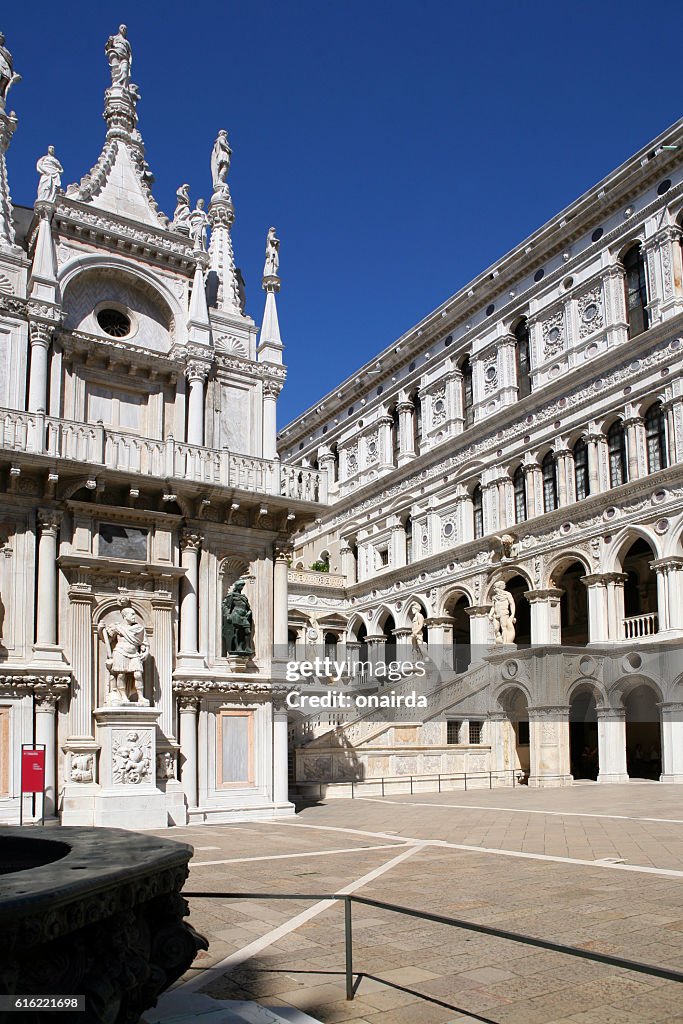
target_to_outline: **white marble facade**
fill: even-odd
[[[132,50],[124,26],[106,42],[112,80],[105,93],[106,136],[100,157],[79,182],[62,189],[57,145],[39,160],[35,208],[13,207],[4,158],[18,119],[4,108],[10,77],[0,79],[0,822],[18,822],[21,744],[43,743],[47,754],[45,815],[64,823],[149,828],[187,822],[270,816],[293,812],[287,793],[287,718],[272,674],[273,636],[286,636],[287,553],[292,533],[320,513],[327,477],[275,459],[276,402],[285,378],[276,304],[277,268],[265,278],[266,316],[260,333],[244,306],[244,285],[235,261],[231,232],[235,214],[227,178],[226,132],[219,132],[219,160],[208,179],[211,139],[207,139],[208,204],[190,204],[188,185],[181,186],[173,222],[160,211],[150,190],[151,178],[138,125],[138,91],[131,79]],[[227,658],[221,642],[221,603],[229,587],[243,579],[255,622],[253,658]],[[119,661],[140,673],[127,703],[111,694],[111,640],[127,621],[137,632],[143,657]],[[29,797],[24,818],[33,816]]]
[[[281,457],[328,474],[329,509],[297,539],[290,581],[289,645],[301,654],[312,619],[326,650],[363,662],[407,652],[411,606],[417,601],[426,619],[425,633],[447,686],[431,702],[430,721],[398,739],[394,726],[358,719],[331,730],[314,716],[292,724],[299,780],[360,778],[465,771],[471,756],[481,772],[522,772],[533,785],[559,785],[582,773],[608,783],[634,774],[683,782],[683,402],[683,121],[679,121],[341,383],[282,431],[277,440]],[[515,595],[517,650],[496,652],[489,613],[494,586],[500,580]],[[581,763],[583,745],[594,748],[591,767]]]

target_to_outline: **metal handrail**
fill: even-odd
[[[676,982],[683,983],[683,972],[614,956],[498,928],[430,912],[417,910],[353,894],[301,894],[226,892],[184,892],[180,894],[186,898],[227,899],[250,899],[322,901],[327,900],[344,902],[345,923],[345,963],[346,999],[350,1002],[354,997],[354,986],[352,922],[352,904],[355,903],[445,925],[516,942],[542,949],[560,953]]]
[[[464,790],[467,791],[467,780],[479,777],[489,778],[489,789],[492,789],[492,779],[501,775],[512,774],[512,788],[526,778],[527,774],[523,769],[505,769],[475,772],[457,772],[435,773],[420,775],[385,776],[362,779],[349,779],[325,780],[315,779],[295,780],[292,787],[305,786],[319,786],[319,794],[322,799],[322,788],[336,786],[351,786],[351,797],[355,798],[355,786],[381,784],[381,795],[385,797],[385,783],[409,783],[411,796],[414,792],[412,783],[438,780],[438,792],[441,793],[441,779],[457,781],[462,779],[464,783]],[[563,778],[564,776],[554,775],[543,778]]]

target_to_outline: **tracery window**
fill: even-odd
[[[483,505],[483,496],[481,484],[477,484],[472,493],[473,518],[474,530],[474,538],[481,538],[484,534]]]
[[[666,430],[665,415],[660,402],[655,402],[647,411],[645,418],[645,426],[648,472],[652,473],[667,467],[668,463],[666,441]]]
[[[620,420],[616,420],[607,431],[607,440],[609,457],[610,487],[616,487],[626,482],[628,478],[627,469],[626,441],[624,427]]]
[[[625,286],[627,317],[629,328],[629,337],[633,338],[647,329],[649,325],[647,306],[648,298],[645,266],[641,247],[639,243],[630,248],[623,257],[623,263],[625,275]]]
[[[522,465],[518,466],[513,475],[514,502],[515,514],[515,522],[519,523],[527,520],[527,510],[525,480],[525,475]]]
[[[545,456],[542,461],[541,467],[542,471],[543,493],[544,509],[546,513],[555,510],[558,506],[558,494],[556,465],[553,452],[549,451]]]
[[[573,449],[575,480],[576,500],[580,501],[589,496],[590,492],[588,454],[588,445],[584,439],[580,438],[575,444]]]

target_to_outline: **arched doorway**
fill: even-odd
[[[642,538],[638,538],[628,549],[622,559],[622,569],[627,578],[624,585],[624,618],[623,623],[624,639],[634,639],[655,634],[658,630],[658,615],[656,574],[649,566],[656,557],[649,543]]]
[[[528,704],[525,692],[518,687],[511,687],[504,692],[498,700],[505,713],[507,718],[506,728],[503,736],[504,760],[504,766],[506,770],[519,770],[529,777],[531,760],[530,755],[530,730]]]
[[[519,574],[506,581],[506,588],[512,595],[515,602],[515,642],[518,647],[530,646],[531,642],[531,619],[529,602],[524,595],[530,588],[528,582]]]
[[[393,631],[396,629],[395,621],[392,615],[388,613],[381,628],[386,639],[384,649],[384,661],[388,663],[397,659],[397,651],[396,638]]]
[[[471,662],[470,620],[466,610],[469,606],[469,599],[464,595],[455,595],[449,598],[445,606],[445,612],[452,620],[452,666],[455,672],[463,672],[467,670]]]
[[[560,575],[553,575],[557,587],[563,591],[560,603],[561,642],[563,646],[584,647],[589,641],[589,631],[587,590],[581,579],[588,572],[582,562],[574,561],[566,566]]]
[[[626,694],[623,701],[626,712],[626,742],[627,770],[630,778],[642,778],[658,780],[661,774],[661,758],[662,746],[660,716],[657,704],[658,698],[652,687],[642,683]]]
[[[590,690],[580,690],[575,694],[570,703],[569,718],[570,744],[570,770],[574,779],[586,779],[597,780],[599,769],[598,738],[598,727],[595,694]]]

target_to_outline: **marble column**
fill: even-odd
[[[680,633],[683,629],[683,556],[671,556],[670,557],[653,561],[651,565],[657,573],[658,591],[658,632],[661,633],[664,629]],[[661,611],[665,607],[665,614]]]
[[[273,602],[274,608],[273,612],[275,657],[287,661],[288,653],[288,587],[289,555],[286,549],[276,549],[275,553],[273,573]]]
[[[626,574],[620,573],[605,574],[608,590],[608,612],[609,640],[615,642],[621,641],[625,638],[624,629],[624,619],[625,615],[624,600],[624,585],[628,578]]]
[[[69,709],[69,739],[90,739],[93,735],[92,703],[93,695],[93,650],[92,611],[94,600],[91,586],[84,579],[78,578],[71,584],[69,591],[71,627],[70,646],[70,658],[75,684],[74,692]]]
[[[196,697],[186,696],[180,696],[178,700],[180,715],[180,726],[181,782],[187,801],[188,808],[197,808],[198,782],[197,733],[199,703]]]
[[[277,428],[277,398],[281,391],[281,384],[275,381],[268,380],[263,382],[263,459],[274,460],[277,456],[277,444],[276,440]]]
[[[400,627],[393,630],[393,635],[396,645],[396,660],[401,661],[407,661],[411,660],[411,651],[412,647],[411,634],[411,627]]]
[[[525,477],[527,518],[530,519],[543,513],[541,470],[539,465],[532,463],[523,463],[523,469]]]
[[[633,416],[624,420],[624,426],[626,433],[627,463],[628,481],[631,482],[638,479],[641,475],[639,453],[645,453],[644,421],[641,417]]]
[[[29,376],[28,403],[28,412],[47,411],[48,368],[48,355],[53,329],[52,325],[35,322],[30,322],[29,328],[30,336],[30,350],[31,358]]]
[[[203,537],[187,529],[180,537],[181,553],[181,565],[186,570],[181,582],[180,623],[180,640],[179,661],[188,661],[204,664],[198,648],[199,632],[198,624],[199,558],[199,552]]]
[[[44,814],[45,819],[55,817],[57,804],[56,779],[56,708],[59,698],[57,694],[36,693],[35,704],[35,743],[45,745],[45,781]]]
[[[399,417],[400,448],[398,458],[398,465],[401,466],[412,459],[416,457],[415,444],[414,419],[415,413],[413,403],[409,401],[400,401],[396,407]]]
[[[341,562],[341,567],[342,573],[345,577],[347,586],[356,582],[356,559],[352,547],[343,541],[340,548]]]
[[[528,783],[530,787],[540,788],[562,786],[570,783],[569,706],[562,706],[529,707],[530,739],[530,770]]]
[[[605,440],[603,434],[590,433],[585,435],[585,441],[587,446],[588,460],[588,472],[589,492],[591,496],[597,494],[601,491],[600,480],[600,442]]]
[[[662,773],[659,781],[671,783],[683,783],[683,703],[660,703],[662,726]]]
[[[598,783],[616,783],[629,781],[626,760],[626,723],[625,708],[597,707],[598,727],[598,743],[599,771],[597,779]]]
[[[152,596],[151,602],[153,621],[154,664],[156,668],[159,690],[158,694],[154,694],[154,700],[161,708],[160,728],[164,736],[170,740],[175,736],[175,725],[173,711],[172,677],[174,644],[173,633],[173,614],[174,602],[170,591],[156,590]]]
[[[273,704],[272,712],[273,716],[273,801],[278,808],[284,805],[291,807],[288,797],[288,724],[287,707],[276,698]]]
[[[546,589],[527,591],[524,595],[530,603],[531,617],[531,645],[561,644],[560,613],[560,601],[563,591],[556,588]]]
[[[481,662],[493,642],[489,617],[490,605],[483,606],[471,606],[465,609],[466,613],[469,617],[470,624],[471,664]]]
[[[33,650],[40,661],[63,662],[63,654],[58,642],[57,610],[58,604],[58,567],[57,562],[58,548],[57,543],[58,533],[61,522],[61,514],[51,509],[38,509],[37,522],[40,533],[38,552],[36,604],[36,641]]]
[[[598,573],[582,577],[582,582],[587,587],[589,630],[589,643],[604,643],[609,641],[608,590],[608,575]]]
[[[498,785],[512,786],[513,782],[512,772],[505,770],[515,766],[507,763],[506,752],[506,734],[508,734],[508,747],[509,745],[509,734],[512,730],[507,716],[503,711],[490,712],[487,722],[488,737],[491,749],[491,770],[494,774],[493,781]],[[500,773],[497,779],[495,773]]]
[[[205,385],[208,375],[208,368],[205,364],[192,362],[186,367],[185,374],[189,384],[188,412],[187,443],[200,446],[204,444],[204,423],[205,419],[204,400]]]

